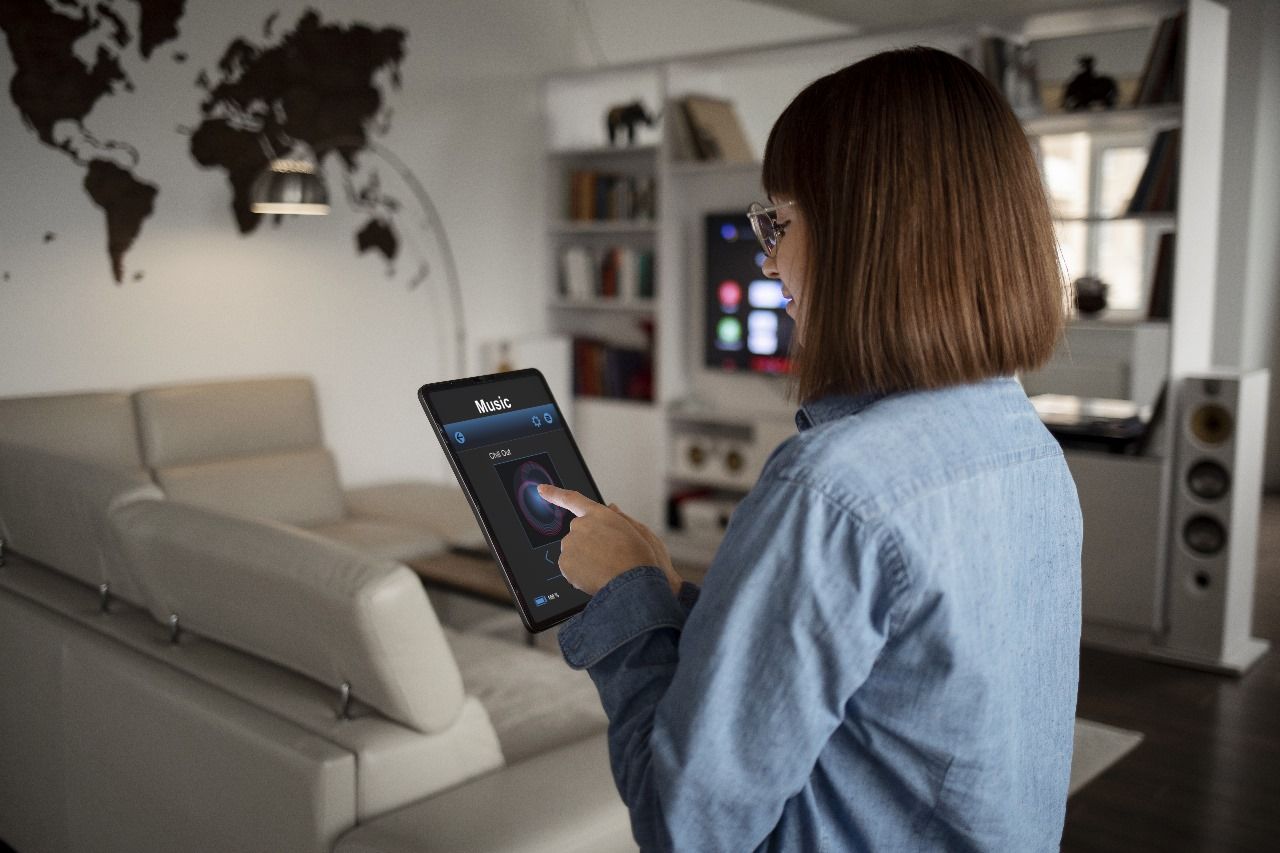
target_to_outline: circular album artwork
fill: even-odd
[[[532,546],[538,547],[562,538],[568,531],[568,511],[545,500],[537,493],[537,486],[541,484],[562,485],[548,454],[542,453],[499,464],[495,467]]]

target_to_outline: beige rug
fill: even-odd
[[[1073,794],[1107,769],[1139,744],[1144,737],[1141,733],[1078,718],[1075,724],[1074,746],[1068,794]]]

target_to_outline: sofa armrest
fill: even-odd
[[[456,482],[440,483],[424,481],[400,481],[349,489],[344,493],[348,513],[353,516],[384,519],[430,531],[454,548],[488,549],[480,527],[460,487]]]
[[[639,849],[631,834],[629,813],[618,794],[610,765],[606,735],[597,735],[500,770],[366,823],[343,835],[333,853],[467,853],[482,850],[492,853],[527,853],[533,851],[564,853],[631,853]]]

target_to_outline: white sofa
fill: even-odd
[[[397,535],[423,536],[414,514],[430,516],[420,505],[395,510],[393,495],[414,493],[413,485],[362,492],[393,509],[381,517],[355,514],[341,491],[339,516],[311,510],[337,506],[322,477],[313,494],[300,495],[280,485],[294,471],[327,467],[317,429],[280,422],[279,432],[313,432],[310,450],[291,440],[264,447],[263,426],[275,415],[256,413],[258,428],[214,427],[215,414],[182,419],[210,401],[172,389],[0,400],[0,699],[0,838],[18,851],[290,851],[635,850],[628,819],[609,770],[604,717],[589,679],[541,651],[441,626],[416,575],[378,550]],[[252,401],[257,409],[280,397],[238,384],[188,388]],[[438,539],[464,527],[455,518],[435,517]]]

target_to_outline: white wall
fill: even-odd
[[[1280,491],[1280,347],[1275,343],[1280,336],[1280,248],[1280,4],[1255,0],[1263,9],[1264,48],[1260,51],[1258,113],[1249,231],[1249,252],[1246,278],[1249,283],[1248,303],[1260,319],[1250,325],[1245,340],[1245,352],[1251,363],[1270,364],[1271,378],[1265,484],[1270,491]]]
[[[99,138],[126,138],[141,150],[137,177],[161,185],[156,209],[126,259],[127,271],[145,271],[143,280],[113,284],[107,263],[104,220],[82,191],[83,168],[37,142],[6,95],[0,98],[0,270],[9,274],[0,284],[0,396],[296,372],[314,376],[320,395],[325,431],[347,483],[448,474],[413,396],[419,383],[453,375],[450,317],[441,279],[409,291],[407,264],[390,278],[380,257],[356,257],[351,237],[361,219],[338,202],[330,218],[294,218],[242,238],[231,221],[223,175],[197,169],[176,126],[197,124],[199,95],[192,82],[200,68],[212,68],[232,37],[259,41],[265,16],[279,8],[278,30],[292,26],[304,8],[317,8],[325,20],[401,27],[409,31],[402,89],[389,95],[395,114],[384,144],[408,163],[439,207],[457,259],[474,371],[481,341],[545,331],[545,239],[538,81],[545,72],[594,63],[591,33],[609,62],[824,34],[838,27],[737,0],[704,1],[690,17],[677,0],[632,4],[616,0],[593,0],[582,7],[570,0],[438,0],[429,4],[397,0],[367,4],[290,0],[271,6],[190,0],[178,40],[162,47],[149,63],[124,63],[137,88],[102,100],[85,124]],[[0,48],[0,79],[7,84],[15,70],[6,44]],[[190,55],[182,66],[168,58],[175,49]],[[430,257],[438,277],[443,269],[437,254]]]
[[[1219,364],[1250,369],[1271,365],[1272,376],[1266,482],[1269,490],[1280,490],[1280,358],[1280,348],[1272,344],[1280,330],[1280,159],[1280,4],[1266,0],[1235,0],[1229,4],[1231,16],[1224,146],[1223,201],[1219,249],[1220,300],[1215,309],[1214,361]]]

